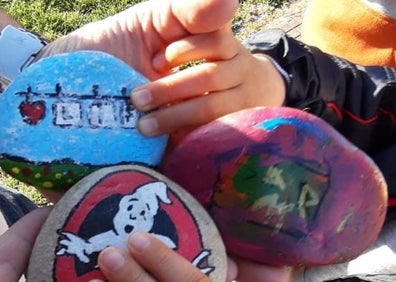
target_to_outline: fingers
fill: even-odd
[[[131,235],[128,244],[129,249],[131,256],[120,250],[113,248],[106,248],[100,255],[98,261],[102,271],[110,282],[145,282],[158,281],[167,282],[180,281],[193,282],[197,281],[201,282],[210,281],[209,278],[180,255],[170,249],[157,239],[146,233],[137,232]]]
[[[98,263],[102,271],[106,277],[110,282],[152,282],[157,281],[141,266],[124,251],[117,248],[112,247],[108,247],[101,252],[98,258]]]
[[[145,38],[145,47],[150,48],[154,59],[151,63],[154,64],[153,68],[161,76],[168,74],[170,65],[164,63],[178,57],[173,50],[183,49],[187,49],[194,46],[199,46],[196,42],[202,42],[204,46],[210,38],[205,34],[218,33],[218,37],[222,37],[225,30],[231,31],[231,21],[235,14],[239,4],[238,0],[192,0],[188,1],[182,0],[172,0],[164,1],[149,1],[150,6],[145,13],[136,8],[135,13],[140,23],[140,29]],[[178,40],[182,40],[169,48],[168,45]],[[181,61],[174,61],[171,65],[175,66]],[[195,37],[188,38],[190,35],[198,35]],[[223,48],[223,52],[226,53],[227,48]],[[211,40],[216,39],[216,36],[212,36]],[[166,48],[168,54],[163,53]],[[217,46],[212,43],[211,46]],[[194,49],[199,51],[199,48]],[[186,36],[188,39],[184,40]],[[204,50],[211,50],[207,48]],[[160,40],[156,39],[157,36]],[[220,44],[217,48],[221,47]]]
[[[41,208],[33,211],[21,219],[16,223],[6,232],[0,237],[0,273],[1,281],[6,282],[12,282],[17,281],[24,272],[26,270],[31,251],[33,247],[36,238],[40,230],[42,225],[50,212],[50,208]]]
[[[143,111],[153,111],[140,119],[138,123],[138,127],[141,132],[148,136],[152,136],[172,132],[176,129],[188,126],[195,126],[203,124],[231,112],[239,110],[253,104],[244,94],[242,90],[245,87],[244,82],[246,75],[251,75],[246,72],[249,62],[238,53],[235,57],[229,60],[214,62],[210,62],[189,68],[135,89],[131,96],[131,101],[138,110]]]
[[[184,70],[162,78],[146,85],[136,88],[131,95],[131,101],[138,110],[144,111],[148,111],[170,103],[174,103],[186,99],[209,92],[217,92],[235,87],[242,81],[249,58],[240,56],[240,54],[246,54],[246,52],[241,44],[235,40],[227,41],[219,32],[216,40],[205,40],[201,42],[197,41],[190,50],[187,45],[197,38],[201,38],[201,36],[192,37],[188,40],[180,42],[181,48],[167,48],[170,50],[168,60],[163,55],[161,60],[157,57],[162,67],[167,66],[172,66],[199,58],[212,59],[216,58],[214,61],[188,68]],[[220,48],[218,42],[224,42],[220,45],[229,45],[228,52]]]
[[[252,107],[267,106],[281,106],[285,100],[286,87],[282,76],[269,59],[264,56],[251,56],[248,50],[240,51],[233,59],[222,61],[204,63],[173,74],[135,89],[131,96],[131,100],[136,109],[150,112],[138,120],[138,128],[144,135],[153,136],[171,132],[189,126],[195,127],[211,121],[229,113]]]
[[[194,0],[190,1],[180,0],[171,1],[171,10],[176,18],[185,29],[191,34],[204,33],[214,31],[220,27],[231,21],[237,9],[239,4],[237,0],[230,0],[226,1],[222,0]]]
[[[228,282],[235,281],[237,276],[238,271],[236,262],[231,258],[228,255],[227,260],[227,269],[226,282]]]
[[[266,282],[292,282],[292,272],[290,267],[276,267],[264,265],[241,259],[237,259],[238,271],[238,275],[236,280],[239,282],[259,281]]]
[[[231,112],[237,111],[243,108],[246,108],[245,102],[239,94],[238,87],[230,90],[210,94],[199,97],[180,103],[154,111],[140,118],[138,125],[140,132],[147,136],[154,136],[166,133],[170,133],[180,128],[199,126]]]
[[[141,233],[137,232],[130,237],[129,244],[129,249],[133,257],[156,277],[160,281],[185,281],[191,282],[198,281],[202,282],[211,280],[188,261],[180,255],[170,249],[157,239],[145,233]]]
[[[237,0],[192,0],[188,1],[180,0],[167,0],[169,1],[160,0],[160,1],[150,1],[150,8],[144,12],[140,11],[136,11],[136,15],[141,23],[147,23],[142,25],[142,30],[153,28],[158,34],[166,45],[173,41],[180,39],[190,34],[206,33],[214,31],[224,26],[231,21],[237,9],[239,4]]]
[[[205,59],[205,61],[215,61],[231,59],[233,57],[237,54],[239,46],[239,42],[235,39],[232,33],[231,26],[226,27],[210,33],[207,33],[190,36],[174,42],[167,46],[166,48],[155,55],[152,62],[154,69],[159,72],[166,72],[173,68],[190,61]]]
[[[237,68],[238,63],[231,61],[226,61],[215,63],[207,63],[193,67],[163,78],[142,87],[136,88],[131,95],[132,102],[136,108],[142,111],[149,111],[168,104],[177,102],[195,97],[210,92],[217,92],[238,86],[241,82],[240,69]]]

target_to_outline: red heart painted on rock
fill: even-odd
[[[40,101],[30,102],[25,101],[20,104],[19,109],[24,121],[29,124],[31,125],[35,125],[43,119],[45,115],[45,103],[44,101]]]

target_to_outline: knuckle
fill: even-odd
[[[234,36],[224,32],[222,32],[220,36],[217,36],[217,43],[220,47],[222,51],[222,55],[221,59],[230,59],[236,56],[238,52],[237,43],[234,39],[231,42],[230,40],[230,36]]]
[[[201,76],[202,80],[209,86],[216,85],[218,78],[217,80],[217,76],[219,68],[218,64],[214,63],[206,63],[204,68],[202,69]]]
[[[137,271],[133,273],[131,279],[132,279],[131,282],[139,282],[144,281],[144,279],[146,275],[146,273],[142,270],[138,271]]]
[[[171,259],[171,253],[169,252],[160,252],[157,257],[157,264],[160,265],[166,265]]]

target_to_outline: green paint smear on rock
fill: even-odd
[[[39,163],[39,164],[27,161],[22,159],[3,156],[0,160],[0,167],[8,174],[18,180],[34,187],[52,190],[60,192],[64,192],[85,176],[100,168],[99,166],[95,167],[91,165],[79,165],[75,164],[70,160],[65,160],[48,163]]]
[[[310,163],[298,162],[290,160],[283,161],[271,166],[266,166],[262,165],[264,156],[256,155],[249,157],[243,166],[242,165],[233,178],[233,182],[236,192],[246,195],[245,203],[253,209],[270,208],[276,209],[280,215],[284,215],[289,212],[297,214],[305,220],[309,221],[312,220],[328,186],[328,178],[326,174],[313,168]]]

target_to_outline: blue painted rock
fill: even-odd
[[[167,136],[148,138],[140,134],[136,128],[136,121],[142,113],[137,112],[129,103],[129,95],[132,89],[147,82],[146,78],[118,59],[105,53],[90,51],[83,51],[58,55],[40,60],[19,75],[0,97],[0,141],[0,165],[2,169],[17,179],[40,188],[56,189],[63,192],[84,176],[97,169],[106,166],[129,163],[140,163],[152,166],[157,165],[161,159],[167,142]]]
[[[191,132],[164,160],[163,173],[183,187],[198,199],[208,210],[220,230],[228,252],[244,258],[271,265],[318,265],[342,262],[358,255],[375,241],[381,229],[386,211],[387,197],[386,185],[383,176],[372,160],[319,118],[302,111],[286,108],[256,108],[242,111],[221,118]]]
[[[139,165],[122,165],[100,169],[85,177],[68,190],[55,206],[42,228],[33,248],[28,270],[28,282],[51,281],[63,282],[78,281],[90,281],[95,278],[105,280],[103,274],[97,266],[98,253],[108,246],[114,246],[127,250],[127,240],[131,234],[138,231],[149,233],[177,252],[206,274],[215,282],[225,282],[227,261],[225,249],[217,228],[203,207],[189,194],[179,186],[161,174],[149,168]]]

